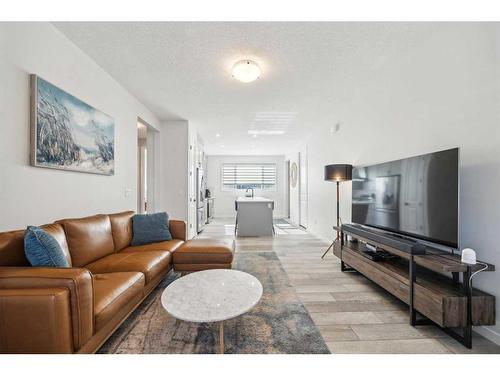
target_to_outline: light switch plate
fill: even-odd
[[[129,188],[125,188],[124,193],[125,197],[129,197],[131,194],[131,189]]]

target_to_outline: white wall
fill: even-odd
[[[239,196],[244,196],[245,190],[223,191],[221,188],[221,172],[222,164],[226,162],[267,163],[276,163],[277,169],[277,187],[275,191],[255,189],[255,196],[262,196],[274,200],[275,204],[274,213],[274,217],[281,217],[285,216],[286,206],[286,196],[285,185],[286,181],[285,174],[285,160],[284,156],[216,156],[208,155],[207,172],[208,176],[207,185],[215,199],[214,203],[215,207],[215,217],[235,217],[235,210],[234,201]]]
[[[0,23],[0,231],[21,228],[31,225],[43,224],[61,218],[136,209],[137,201],[137,120],[139,116],[153,126],[158,127],[158,119],[92,60],[49,23]],[[114,118],[115,122],[115,176],[96,175],[31,167],[29,163],[30,137],[30,91],[29,74],[36,74]],[[130,194],[125,197],[125,189],[130,189]]]
[[[500,250],[498,244],[498,234],[500,230],[500,202],[498,198],[500,183],[500,104],[499,55],[500,37],[499,26],[494,24],[455,24],[448,27],[411,51],[388,60],[383,67],[360,80],[353,76],[349,87],[337,87],[338,91],[347,90],[350,100],[331,104],[338,110],[338,118],[332,119],[331,125],[341,122],[341,130],[331,135],[328,127],[318,128],[313,137],[308,140],[309,176],[309,230],[323,238],[332,239],[332,228],[335,218],[335,185],[323,181],[323,166],[332,163],[371,164],[458,146],[461,150],[460,247],[471,247],[477,250],[478,258],[500,266]],[[500,311],[500,270],[495,272],[480,274],[474,280],[474,285],[497,296],[497,311]],[[350,219],[351,182],[341,184],[341,215],[344,220]],[[500,344],[500,324],[493,327],[479,328],[480,332]]]
[[[189,125],[187,121],[180,120],[178,121],[165,121],[161,123],[160,136],[160,172],[159,176],[160,182],[159,204],[157,206],[157,211],[166,211],[172,219],[188,220],[188,136],[188,127]]]

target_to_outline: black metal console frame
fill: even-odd
[[[344,234],[341,230],[340,235],[340,241],[341,245],[340,250],[341,258],[340,256],[341,262],[341,272],[357,272],[354,268],[347,266],[346,265],[344,261],[342,259],[342,248],[343,250],[345,240],[347,235],[344,235]]]

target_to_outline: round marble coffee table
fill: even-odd
[[[219,322],[219,337],[220,353],[224,353],[224,321],[239,316],[253,308],[259,301],[262,295],[263,289],[259,280],[250,274],[240,271],[224,269],[216,269],[191,273],[176,280],[166,287],[161,297],[162,305],[169,314],[176,318],[184,321],[202,323]]]

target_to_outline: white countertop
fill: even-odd
[[[251,202],[257,203],[261,202],[270,203],[274,202],[273,200],[262,197],[239,197],[235,200],[238,202]]]

